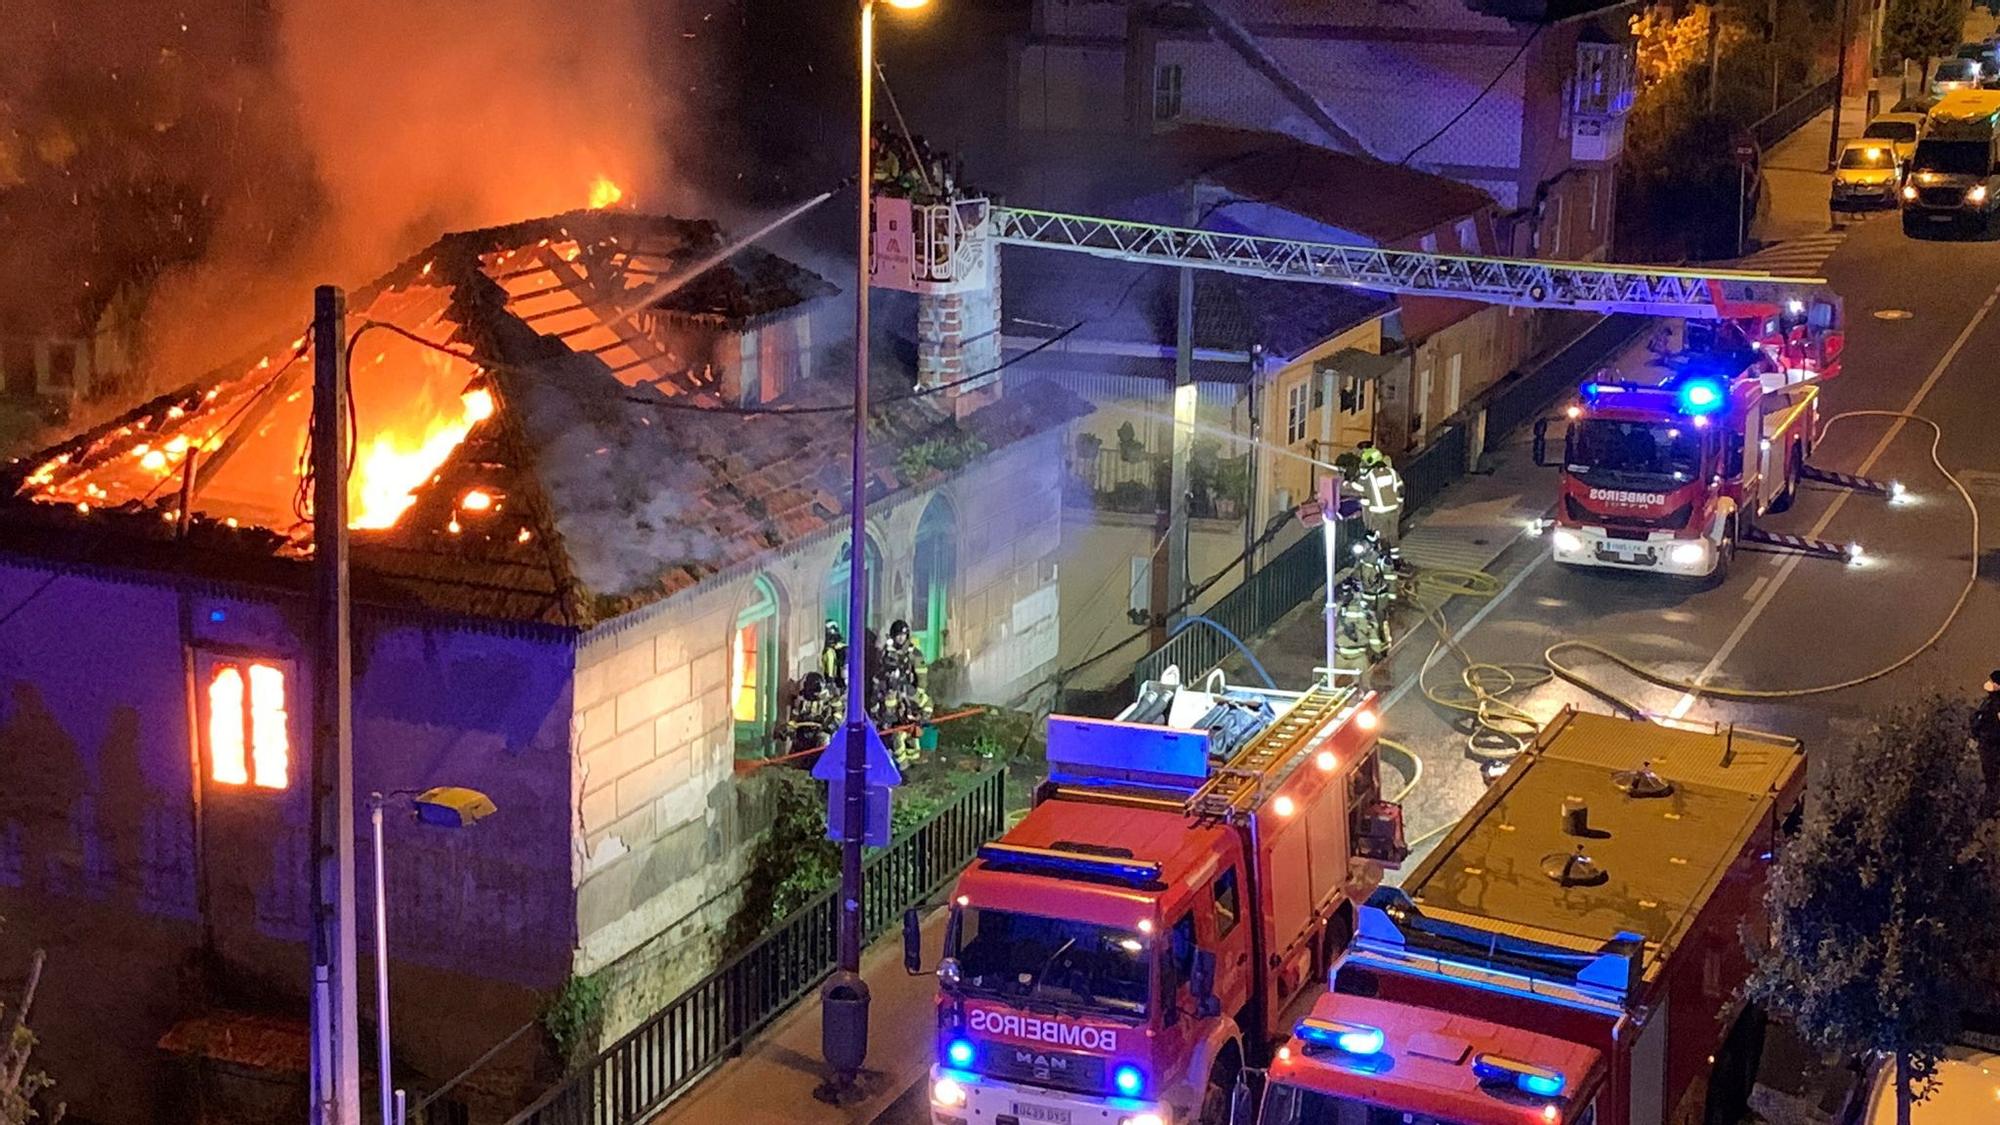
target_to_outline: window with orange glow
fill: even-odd
[[[274,665],[261,662],[216,662],[211,668],[207,692],[207,730],[212,779],[219,784],[239,785],[252,784],[259,788],[282,789],[288,786],[290,752],[285,671]]]
[[[733,687],[734,705],[734,718],[740,722],[756,722],[759,718],[758,675],[759,625],[754,623],[739,628],[734,649]]]

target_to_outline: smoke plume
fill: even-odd
[[[660,207],[669,182],[663,140],[670,125],[653,68],[679,43],[659,5],[633,0],[234,0],[14,0],[25,55],[0,84],[0,233],[24,240],[4,252],[0,315],[21,324],[46,315],[34,302],[76,300],[94,320],[91,287],[119,286],[144,293],[144,385],[150,389],[194,375],[306,320],[313,283],[363,284],[446,230],[493,225],[584,206],[600,176],[620,184],[628,202]]]

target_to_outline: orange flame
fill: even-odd
[[[477,423],[491,417],[495,407],[491,392],[484,388],[474,388],[461,395],[462,407],[456,416],[435,417],[420,434],[378,433],[358,456],[355,470],[357,493],[353,499],[354,512],[349,526],[361,529],[385,529],[391,527],[414,502],[412,491],[426,483]]]
[[[624,190],[607,176],[599,175],[590,185],[588,206],[592,209],[603,209],[615,205],[624,198]]]

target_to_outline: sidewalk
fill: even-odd
[[[863,952],[862,972],[871,992],[870,1033],[861,1101],[839,1108],[814,1099],[813,1093],[823,1079],[820,1010],[816,995],[807,997],[750,1043],[740,1056],[728,1061],[651,1119],[650,1125],[791,1125],[795,1123],[866,1125],[927,1073],[935,1037],[932,1005],[937,981],[929,972],[912,977],[903,970],[900,930],[895,930]],[[938,910],[925,919],[925,966],[935,966],[940,955],[946,911]]]
[[[1765,183],[1765,201],[1749,226],[1752,243],[1766,247],[1807,236],[1827,234],[1834,226],[1829,208],[1830,176],[1827,160],[1833,125],[1831,108],[1816,116],[1763,154],[1762,166]],[[1843,98],[1840,125],[1841,140],[1860,136],[1868,121],[1866,96]],[[1900,82],[1895,76],[1875,79],[1880,112],[1888,112],[1900,99]]]

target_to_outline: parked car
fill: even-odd
[[[1933,96],[1941,97],[1953,91],[1979,89],[1983,78],[1981,65],[1977,60],[1961,58],[1949,58],[1941,61],[1936,65],[1928,89]]]
[[[2000,1070],[2000,1055],[1969,1046],[1953,1045],[1940,1063],[1930,1095],[1912,1106],[1911,1125],[1963,1125],[1994,1120],[2000,1089],[1995,1076]],[[1894,1063],[1883,1059],[1873,1069],[1862,1125],[1894,1125],[1897,1119]]]
[[[1897,189],[1904,179],[1903,164],[1892,144],[1877,140],[1862,139],[1846,142],[1839,155],[1831,183],[1830,207],[1836,211],[1898,206]]]
[[[1898,159],[1906,166],[1913,155],[1924,123],[1925,115],[1921,112],[1899,112],[1880,113],[1864,130],[1862,137],[1889,143]]]

